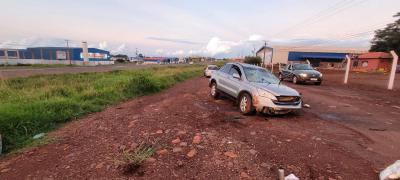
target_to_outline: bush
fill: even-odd
[[[258,65],[262,63],[262,59],[260,57],[254,56],[246,56],[244,60],[244,63],[256,65]]]

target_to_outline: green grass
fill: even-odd
[[[44,132],[48,132],[60,126],[59,125],[71,120],[76,119],[86,114],[103,110],[107,105],[114,104],[123,100],[148,94],[158,92],[186,79],[200,75],[202,72],[202,66],[186,66],[182,67],[161,67],[138,70],[116,71],[100,73],[65,74],[59,75],[48,75],[0,80],[0,132],[3,137],[3,151],[8,152],[23,147],[33,142],[32,137],[36,134]]]

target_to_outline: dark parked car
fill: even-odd
[[[318,85],[322,84],[322,73],[321,73],[313,68],[312,66],[308,64],[303,64],[298,63],[294,64],[290,64],[283,69],[279,72],[279,78],[282,80],[287,80],[285,79],[291,80],[294,84],[301,83],[312,83]]]

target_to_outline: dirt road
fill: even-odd
[[[288,84],[302,92],[304,99],[311,107],[297,114],[273,117],[259,115],[251,116],[242,116],[232,101],[226,99],[214,100],[208,95],[207,78],[194,78],[161,93],[136,99],[116,105],[77,121],[72,122],[49,136],[57,139],[54,143],[31,149],[19,154],[9,155],[0,160],[0,179],[52,178],[57,179],[110,179],[114,178],[159,179],[276,179],[277,168],[284,168],[286,175],[292,173],[303,179],[377,179],[377,172],[400,157],[399,148],[399,110],[392,106],[399,106],[399,96],[394,92],[382,91],[380,94],[372,90],[341,86],[329,81],[320,87]],[[133,149],[143,142],[148,142],[157,138],[156,149],[157,153],[140,167],[134,171],[124,173],[124,165],[121,161],[121,154],[126,149]]]

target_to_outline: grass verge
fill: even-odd
[[[71,120],[76,119],[86,114],[103,110],[108,105],[113,104],[127,99],[161,91],[177,83],[193,77],[198,76],[202,73],[202,66],[182,66],[180,67],[160,67],[137,70],[117,71],[98,73],[64,74],[60,75],[48,75],[0,80],[0,132],[3,137],[3,151],[8,152],[25,146],[33,141],[32,137],[36,134],[50,131],[56,128],[61,124]]]

